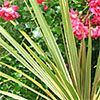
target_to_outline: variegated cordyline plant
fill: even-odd
[[[97,65],[96,64],[97,67],[93,84],[91,87],[91,58],[92,54],[91,31],[91,25],[88,26],[90,26],[89,30],[90,32],[88,40],[88,49],[87,54],[86,56],[85,39],[82,40],[79,53],[77,51],[76,45],[72,29],[72,27],[69,13],[68,0],[59,0],[60,7],[62,16],[63,24],[64,31],[63,34],[65,38],[66,54],[69,67],[70,70],[67,69],[63,58],[57,44],[52,32],[49,27],[40,9],[36,0],[29,0],[30,3],[34,12],[34,14],[33,14],[28,5],[26,1],[27,0],[24,0],[25,3],[37,26],[39,27],[44,39],[49,51],[52,56],[54,62],[52,62],[39,46],[22,30],[18,30],[32,46],[36,51],[38,55],[42,55],[48,60],[44,61],[42,60],[26,45],[28,44],[23,43],[23,46],[21,45],[12,37],[10,35],[1,25],[0,28],[0,32],[12,45],[13,46],[8,45],[4,40],[0,39],[0,45],[13,55],[19,62],[23,64],[26,68],[40,79],[44,84],[48,86],[49,90],[46,89],[37,81],[20,70],[17,69],[13,67],[2,62],[0,62],[0,64],[10,68],[15,71],[21,74],[35,84],[49,96],[47,96],[33,89],[27,85],[16,79],[7,74],[0,71],[0,76],[12,81],[16,83],[21,85],[34,93],[38,94],[40,96],[45,99],[50,100],[57,100],[58,97],[61,100],[100,100],[100,90],[97,91],[97,86],[99,81],[100,73],[100,56],[99,54]],[[4,91],[0,90],[0,94],[6,95],[18,100],[28,100],[23,97]],[[13,24],[12,25],[16,26],[17,24],[13,21],[9,21]],[[54,72],[51,71],[53,70]]]

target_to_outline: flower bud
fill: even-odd
[[[4,1],[4,7],[9,7],[10,6],[10,2],[6,1]]]

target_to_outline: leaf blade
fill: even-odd
[[[64,82],[65,84],[67,79],[70,83],[72,83],[68,72],[66,68],[65,64],[60,51],[57,44],[51,31],[46,21],[43,16],[39,7],[36,0],[29,0],[34,12],[39,23],[42,31],[43,33],[44,38],[50,52],[52,56],[54,61],[56,64],[56,65],[60,72],[62,78]]]
[[[91,86],[91,61],[92,51],[92,47],[91,34],[91,26],[89,22],[89,32],[88,45],[88,50],[86,64],[86,74],[85,87],[84,99],[86,99],[90,100],[90,96]]]
[[[70,68],[71,66],[71,71],[73,75],[71,76],[75,77],[72,79],[74,79],[74,83],[73,83],[79,95],[80,89],[80,70],[79,61],[78,57],[77,52],[75,41],[72,29],[72,27],[69,13],[68,0],[59,0],[59,2],[61,10],[63,23],[64,31],[64,33],[66,41],[68,52],[70,64],[71,65]]]
[[[2,94],[13,98],[17,100],[28,100],[24,98],[14,94],[4,91],[0,90],[0,94]]]

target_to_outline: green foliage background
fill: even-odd
[[[14,5],[18,5],[19,9],[18,11],[20,15],[20,17],[14,21],[18,23],[19,24],[15,27],[9,22],[7,22],[0,17],[0,23],[11,35],[16,40],[21,44],[24,42],[31,48],[31,47],[25,39],[18,31],[18,29],[21,29],[25,31],[35,42],[41,46],[41,47],[49,57],[50,59],[51,57],[51,56],[41,35],[39,34],[38,36],[38,29],[35,24],[25,4],[23,0],[12,0],[15,1],[11,4]],[[59,0],[54,0],[51,2],[48,1],[50,0],[47,0],[46,4],[49,4],[49,9],[45,12],[43,7],[44,6],[40,5],[42,12],[44,15],[49,25],[52,30],[60,49],[64,59],[67,64],[66,53],[65,55],[64,45],[62,41],[62,35],[60,29],[60,28],[62,25],[61,15],[60,11],[60,7],[58,1]],[[5,78],[0,77],[0,89],[6,91],[13,92],[11,93],[17,94],[28,99],[29,100],[35,100],[35,99],[39,100],[43,100],[42,98],[35,94],[34,94],[28,90],[17,84],[12,82],[12,81],[4,79]],[[5,50],[1,47],[0,48],[0,61],[4,62],[17,68],[20,70],[21,70],[29,75],[40,82],[40,83],[44,85],[45,88],[49,88],[43,84],[39,79],[30,72],[21,64],[12,56]],[[0,64],[0,69],[1,71],[6,73],[25,83],[38,91],[42,93],[43,91],[24,77],[10,69],[4,66],[1,66]],[[94,67],[96,63],[98,55],[100,49],[99,44],[100,46],[100,38],[96,40],[94,39],[92,39],[93,43],[93,47],[92,52],[93,50],[92,67],[92,73],[95,73],[95,69]],[[86,1],[84,0],[80,2],[77,2],[74,0],[70,0],[69,1],[69,6],[75,10],[77,10],[81,13],[84,8],[88,5]],[[0,95],[0,100],[14,100],[11,98],[7,97],[3,95]],[[80,41],[76,39],[76,41],[78,49],[79,50],[80,45]],[[0,6],[4,5],[3,4],[3,0],[0,0]],[[8,42],[2,35],[1,37],[8,43]],[[45,59],[41,56],[40,55],[41,59]],[[94,77],[95,76],[92,76],[92,82]],[[86,48],[87,46],[87,40],[86,42]],[[9,45],[11,45],[10,42]],[[32,9],[31,6],[30,8]],[[84,13],[86,13],[85,11]]]

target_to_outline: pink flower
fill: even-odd
[[[77,25],[75,24],[79,22],[78,16],[77,18],[77,13],[75,12],[74,11],[71,7],[70,12],[71,10],[70,15],[72,26],[73,27],[75,27]]]
[[[9,7],[10,6],[10,2],[6,1],[4,1],[4,7]]]
[[[91,0],[89,4],[90,7],[95,7],[99,5],[100,5],[100,0]]]
[[[99,25],[97,31],[98,37],[100,37],[100,27]]]
[[[100,26],[95,27],[97,28],[91,28],[91,37],[97,39],[99,36],[100,38]]]
[[[38,4],[43,4],[41,3],[47,0],[37,0]]]
[[[70,15],[71,19],[72,27],[74,35],[80,40],[83,38],[83,33],[85,38],[88,37],[89,31],[88,33],[89,30],[87,26],[84,26],[84,25],[77,16],[79,13],[78,11],[76,12],[75,13],[73,9],[71,9]]]
[[[77,18],[78,12],[77,13],[75,12],[74,11],[71,7],[70,11],[70,15],[71,19],[76,20],[78,20],[78,16]]]
[[[0,7],[0,16],[7,21],[14,20],[14,19],[19,17],[19,13],[15,12],[19,9],[18,8],[16,5],[10,7],[9,8],[10,4],[8,1],[4,1],[4,7]]]
[[[98,6],[94,7],[91,7],[89,10],[89,12],[91,12],[96,15],[98,15],[99,14],[100,16],[100,7]]]
[[[96,15],[95,14],[91,20],[91,25],[94,25],[99,26],[100,24],[100,14]]]
[[[88,27],[84,26],[83,23],[79,22],[75,24],[77,25],[73,27],[73,32],[76,37],[80,40],[82,40],[83,36],[84,33],[84,38],[88,37],[88,32],[89,34],[88,29],[89,31]]]
[[[97,39],[98,38],[98,34],[97,29],[99,28],[95,27],[97,28],[91,28],[91,37]]]
[[[45,12],[48,8],[48,6],[47,6],[43,3],[47,0],[37,0],[38,5],[39,4],[42,4],[44,6],[44,10]],[[49,1],[51,2],[52,0]]]
[[[19,14],[11,8],[5,8],[5,7],[1,9],[0,12],[0,16],[4,19],[8,21],[13,20],[14,20],[14,19],[19,17]]]
[[[94,10],[97,11],[96,13],[93,12],[87,16],[88,15],[84,15],[80,18],[78,18],[79,13],[74,11],[75,10],[71,9],[70,15],[72,26],[73,32],[76,37],[80,40],[83,38],[83,34],[85,39],[87,37],[89,36],[89,19],[90,21],[92,26],[91,29],[91,37],[97,39],[99,36],[100,38],[100,14],[98,13],[100,11]],[[94,3],[94,0],[91,0],[90,3],[91,3],[91,7],[89,8],[94,7],[93,9],[96,7],[100,7],[98,6],[97,6],[100,2],[97,1],[100,1],[100,0],[96,0]],[[83,21],[84,17],[86,17],[85,22],[83,25]],[[91,15],[93,15],[93,18],[90,20]],[[92,28],[95,27],[97,28]]]
[[[43,2],[42,4],[44,7],[44,11],[46,11],[48,9],[48,5],[47,7]]]
[[[18,6],[15,5],[10,7],[15,11],[17,11],[18,10]]]
[[[93,15],[93,16],[91,20],[90,19],[90,18],[92,15],[93,14],[89,14],[87,18],[85,20],[84,26],[85,24],[85,26],[89,26],[89,20],[90,20],[92,26],[96,26],[100,25],[100,15]],[[83,15],[80,19],[81,22],[84,22],[82,21],[84,17],[86,17],[86,15]]]
[[[87,0],[88,4],[91,0]]]
[[[91,2],[89,2],[89,6],[90,6],[89,12],[93,12],[91,13],[98,15],[96,14],[100,14],[100,0],[91,0]]]

